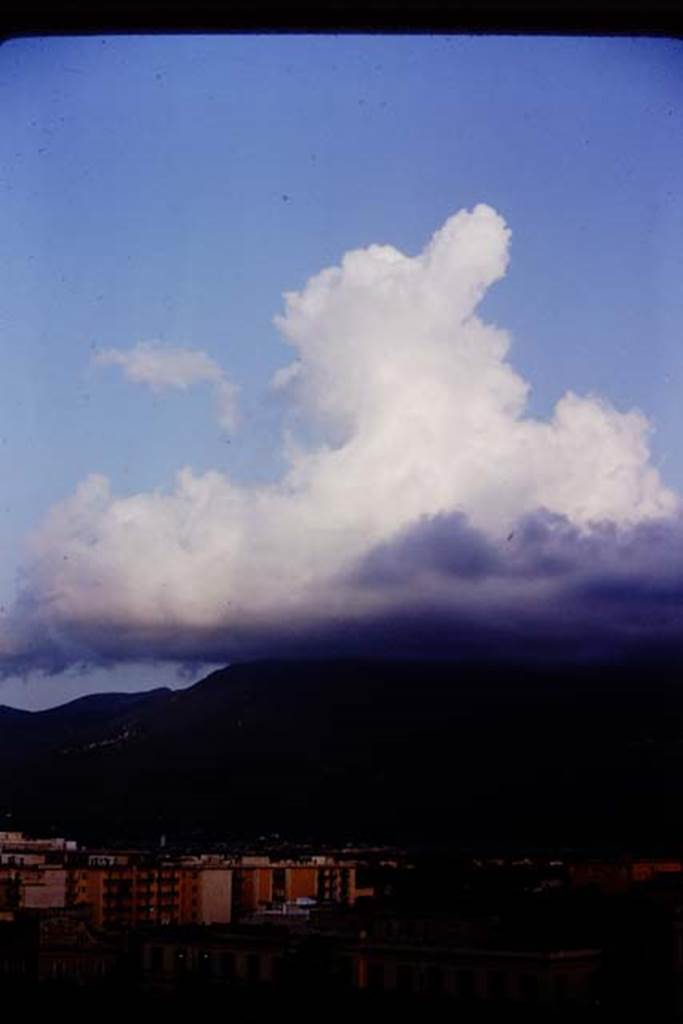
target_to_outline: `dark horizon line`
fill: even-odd
[[[86,702],[95,703],[111,698],[137,699],[163,693],[188,692],[230,669],[250,667],[327,666],[394,666],[398,668],[428,667],[434,671],[452,668],[462,672],[489,672],[499,675],[505,672],[526,672],[528,680],[541,684],[551,676],[570,676],[572,681],[590,680],[594,686],[596,674],[604,673],[611,682],[623,685],[628,676],[640,676],[643,670],[665,672],[664,678],[657,680],[667,686],[675,681],[668,677],[683,669],[683,653],[659,650],[627,655],[598,655],[589,658],[511,654],[491,654],[479,656],[436,653],[406,656],[374,653],[345,655],[336,653],[326,657],[319,652],[248,657],[228,662],[219,668],[211,670],[193,682],[176,686],[162,685],[136,690],[107,690],[91,692],[38,709],[23,708],[1,703],[0,715],[8,713],[21,717],[45,714]],[[49,688],[51,676],[46,676],[45,686]]]

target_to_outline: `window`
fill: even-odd
[[[211,954],[205,950],[200,952],[198,963],[198,973],[203,977],[208,977],[212,974]]]
[[[286,964],[284,958],[281,956],[275,956],[272,960],[272,978],[275,985],[283,984],[286,979]]]
[[[433,965],[427,968],[424,975],[424,989],[428,992],[433,994],[440,993],[443,989],[443,971],[439,966]]]
[[[505,996],[505,977],[502,971],[488,971],[487,978],[487,993],[489,998],[493,1000],[502,1000]]]
[[[247,955],[246,961],[247,963],[247,979],[250,984],[258,983],[261,979],[261,968],[259,955],[253,953]]]
[[[531,974],[521,974],[519,981],[519,987],[520,997],[526,1002],[537,1002],[539,991],[538,977]]]
[[[369,963],[367,969],[367,989],[374,991],[382,991],[384,988],[384,968],[382,964],[376,963]]]
[[[409,993],[413,991],[413,977],[414,973],[413,968],[410,964],[399,964],[397,970],[397,991],[405,993]]]
[[[227,980],[232,980],[235,976],[235,954],[231,952],[225,952],[221,954],[220,961],[220,969],[222,977]]]
[[[459,970],[456,977],[457,989],[457,994],[459,998],[470,1000],[475,998],[475,979],[473,970]]]
[[[354,984],[354,962],[352,958],[347,956],[345,956],[340,959],[339,964],[338,976],[340,984],[345,988],[352,988]]]
[[[272,898],[274,902],[283,902],[286,897],[286,870],[281,868],[275,868],[272,873]]]
[[[568,977],[565,973],[556,975],[554,980],[555,998],[557,1002],[565,1002],[568,995]]]

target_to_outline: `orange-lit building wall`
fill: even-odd
[[[356,888],[356,866],[345,863],[327,863],[319,865],[274,862],[267,864],[249,864],[235,865],[233,893],[235,912],[248,913],[275,902],[294,902],[298,899],[306,897],[352,904],[360,896],[373,896],[372,888]],[[278,885],[274,885],[274,877],[278,879]]]
[[[90,904],[93,924],[98,927],[117,925],[132,927],[151,924],[229,923],[231,914],[231,869],[226,867],[216,868],[198,868],[174,865],[128,865],[120,866],[74,868],[71,872],[68,888],[70,905]]]
[[[683,868],[682,864],[680,860],[641,860],[633,862],[631,873],[632,880],[637,882],[646,881],[660,874],[680,873]]]
[[[291,868],[287,870],[287,899],[293,902],[299,898],[308,897],[315,898],[317,891],[317,869],[305,867],[301,868],[296,868]]]
[[[254,887],[255,891],[256,903],[268,903],[272,901],[273,897],[273,873],[271,868],[257,868],[255,871],[255,883]]]

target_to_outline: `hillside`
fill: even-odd
[[[96,839],[158,837],[162,832],[216,838],[255,836],[275,832],[294,837],[391,841],[512,842],[584,844],[626,842],[642,846],[679,840],[679,806],[683,797],[683,699],[676,675],[661,672],[648,678],[633,670],[559,669],[384,661],[246,663],[223,669],[184,691],[161,689],[137,695],[104,695],[85,698],[49,711],[22,714],[0,708],[0,811],[12,813],[15,826]]]

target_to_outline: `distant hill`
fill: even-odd
[[[29,713],[0,708],[0,816],[12,812],[12,826],[95,839],[158,837],[161,833],[226,838],[277,832],[291,837],[417,842],[570,844],[629,843],[642,847],[681,842],[680,808],[683,804],[683,695],[676,672],[645,675],[645,670],[505,667],[454,663],[344,660],[327,662],[267,662],[233,665],[184,690],[90,696],[49,711]]]

